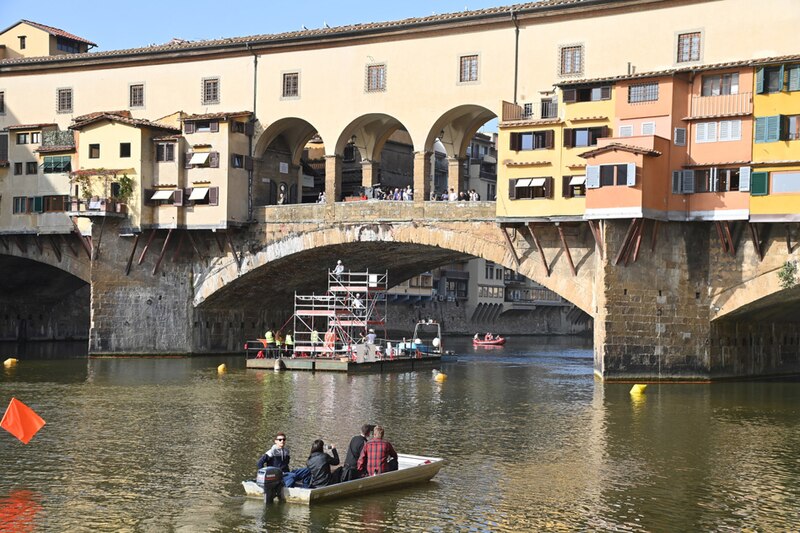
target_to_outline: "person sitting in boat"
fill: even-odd
[[[485,336],[484,340],[489,341],[493,340],[494,339],[493,335],[489,332],[487,332]]]
[[[477,341],[480,340],[479,337],[479,333],[476,333],[473,338],[473,340]]]
[[[375,425],[369,424],[364,424],[361,429],[361,434],[353,437],[349,444],[342,472],[342,482],[348,481],[360,478],[365,476],[366,471],[358,471],[358,460],[361,454],[362,449],[372,434]]]
[[[286,437],[284,433],[280,432],[275,436],[273,445],[259,460],[257,466],[258,469],[269,466],[280,468],[285,473],[289,473],[290,454],[288,448],[285,447]]]
[[[361,471],[366,471],[367,475],[371,476],[398,469],[398,456],[391,443],[384,439],[384,429],[381,425],[374,428],[374,438],[366,443],[363,448],[357,464],[357,469]]]
[[[332,472],[330,467],[339,465],[340,461],[336,447],[332,445],[328,447],[330,454],[326,453],[323,440],[318,439],[313,442],[308,460],[307,461],[307,466],[310,471],[310,477],[309,488],[314,488],[327,486],[339,482],[341,475],[341,467]]]

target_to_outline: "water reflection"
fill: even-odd
[[[641,531],[745,529],[786,530],[800,522],[796,502],[800,492],[800,465],[797,461],[800,390],[799,383],[761,383],[702,385],[651,385],[639,400],[629,395],[630,385],[600,384],[593,380],[591,347],[583,343],[517,337],[500,350],[475,350],[468,339],[448,339],[448,348],[458,352],[441,365],[449,380],[436,384],[429,372],[361,375],[246,371],[241,357],[23,360],[13,373],[0,376],[0,401],[17,395],[49,421],[28,447],[0,434],[0,508],[27,518],[11,524],[32,530],[451,531],[625,530]],[[286,431],[293,467],[304,464],[313,438],[321,438],[343,448],[364,422],[385,424],[388,437],[400,451],[447,457],[448,463],[432,484],[314,507],[277,503],[265,508],[261,500],[246,500],[239,481],[253,475],[256,459],[270,444],[276,431]],[[224,362],[230,370],[220,377],[215,367]]]

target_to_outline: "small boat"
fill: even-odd
[[[435,476],[446,462],[445,459],[404,454],[398,454],[398,470],[381,474],[318,488],[311,489],[299,487],[282,488],[282,498],[288,502],[303,503],[308,505],[340,498],[370,494],[376,492],[428,481]],[[253,479],[241,482],[248,497],[264,498],[264,491]]]
[[[496,337],[490,340],[478,339],[473,338],[473,346],[501,346],[505,344],[506,340],[504,337]]]

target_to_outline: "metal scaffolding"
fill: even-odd
[[[388,272],[379,273],[346,271],[338,273],[328,270],[328,291],[323,295],[300,295],[295,292],[294,321],[294,347],[293,356],[330,357],[353,357],[355,345],[363,342],[370,329],[381,329],[385,339],[386,331]]]

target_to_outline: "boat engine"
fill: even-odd
[[[270,503],[276,498],[281,499],[281,492],[283,485],[283,473],[280,468],[274,467],[265,467],[258,470],[256,480],[257,484],[264,490],[265,499],[265,503]]]

